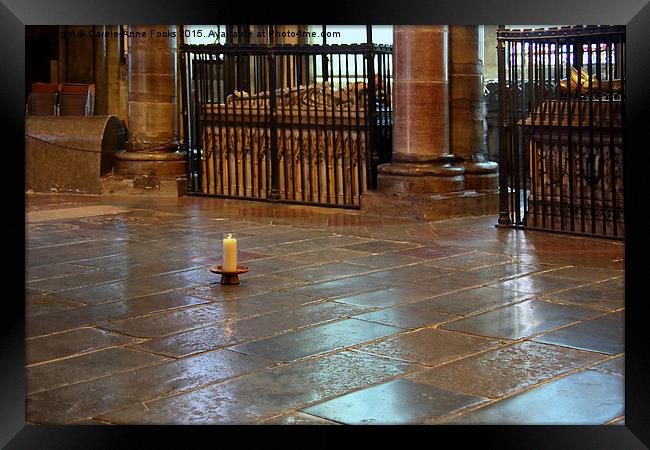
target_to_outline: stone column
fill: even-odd
[[[498,204],[494,191],[466,190],[466,158],[457,159],[464,164],[457,164],[450,143],[450,108],[448,68],[448,26],[395,26],[393,38],[393,150],[391,163],[378,166],[377,190],[365,192],[362,197],[362,207],[367,213],[396,217],[411,217],[426,220],[434,220],[453,217],[487,214],[497,210]],[[489,169],[490,164],[476,163],[469,167],[478,170]]]
[[[451,25],[449,29],[450,95],[450,146],[455,158],[455,162],[465,168],[465,187],[469,190],[484,190],[498,188],[498,165],[487,160],[486,130],[486,115],[483,91],[483,29],[479,26]]]
[[[111,38],[107,40],[107,48],[108,58],[107,69],[108,89],[107,108],[108,114],[115,115],[126,124],[128,117],[128,105],[127,101],[128,95],[127,83],[128,67],[122,59],[122,47],[121,42],[122,36],[115,38]],[[119,33],[121,27],[112,25],[106,27],[110,32]]]
[[[100,34],[94,38],[94,73],[95,95],[95,115],[108,115],[108,53],[106,33],[109,27],[104,25],[93,26],[93,32]]]
[[[125,152],[121,152],[116,158],[116,174],[135,177],[144,176],[154,178],[175,177],[186,173],[185,155],[177,150],[175,131],[176,97],[175,93],[176,71],[176,39],[167,31],[174,31],[174,26],[158,25],[129,26],[128,51],[128,139]]]
[[[393,60],[394,74],[393,151],[391,163],[378,166],[378,191],[405,194],[426,194],[462,191],[464,187],[463,168],[452,166],[453,156],[449,154],[449,133],[447,54],[448,26],[395,26],[393,37]]]

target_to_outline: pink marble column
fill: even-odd
[[[437,193],[459,191],[464,189],[463,168],[452,166],[453,156],[449,154],[449,128],[447,50],[448,26],[395,26],[393,40],[394,96],[393,154],[391,163],[378,166],[378,191],[405,193]]]

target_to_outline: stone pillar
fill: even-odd
[[[65,37],[68,30],[68,26],[58,26],[59,33],[58,42],[58,71],[57,82],[62,83],[67,81],[67,70],[68,48],[68,44],[67,37]]]
[[[121,152],[116,158],[115,172],[119,175],[156,178],[175,177],[186,173],[185,155],[177,150],[175,131],[176,97],[175,87],[176,79],[176,38],[171,36],[174,27],[163,25],[149,25],[145,26],[129,26],[128,51],[128,139],[125,152]]]
[[[447,26],[394,26],[393,59],[394,72],[393,153],[391,163],[378,166],[378,191],[405,194],[427,194],[460,191],[464,189],[463,168],[452,166],[453,156],[449,154],[449,134],[447,51]]]
[[[108,26],[103,25],[93,26],[93,31],[99,35],[94,38],[94,73],[95,95],[95,115],[108,115],[108,57],[107,38],[106,34]]]
[[[487,160],[486,129],[486,115],[483,91],[483,29],[479,26],[451,25],[449,30],[450,104],[450,146],[455,158],[455,162],[465,168],[465,189],[481,191],[498,188],[498,165]]]
[[[115,115],[127,125],[128,120],[128,105],[127,101],[128,97],[127,81],[128,69],[127,65],[122,59],[122,47],[121,42],[122,36],[108,39],[107,46],[108,61],[107,66],[108,89],[107,108],[108,114]],[[121,27],[112,25],[106,27],[111,33],[119,33]]]
[[[393,150],[391,163],[378,166],[377,190],[365,192],[362,197],[362,209],[371,214],[398,217],[409,217],[426,220],[487,214],[498,210],[498,198],[493,191],[478,189],[466,190],[466,167],[475,171],[492,170],[490,163],[465,164],[466,157],[455,159],[450,142],[450,117],[448,34],[448,26],[394,26],[393,44]],[[468,179],[471,185],[476,177],[470,175]]]

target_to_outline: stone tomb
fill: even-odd
[[[27,189],[36,192],[69,192],[89,194],[97,194],[101,192],[101,177],[111,172],[115,153],[124,148],[126,132],[122,122],[115,116],[27,116],[25,126],[26,178]]]

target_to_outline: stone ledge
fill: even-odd
[[[174,179],[164,178],[159,178],[155,176],[126,177],[114,174],[101,179],[100,191],[102,195],[125,196],[136,196],[175,197],[185,196],[187,183],[185,177],[179,177]]]
[[[477,216],[498,213],[499,205],[499,199],[498,190],[480,192],[465,190],[467,191],[438,194],[404,194],[375,191],[369,191],[363,194],[361,200],[361,210],[369,214],[390,217],[410,217],[418,220],[429,221],[459,217]]]

